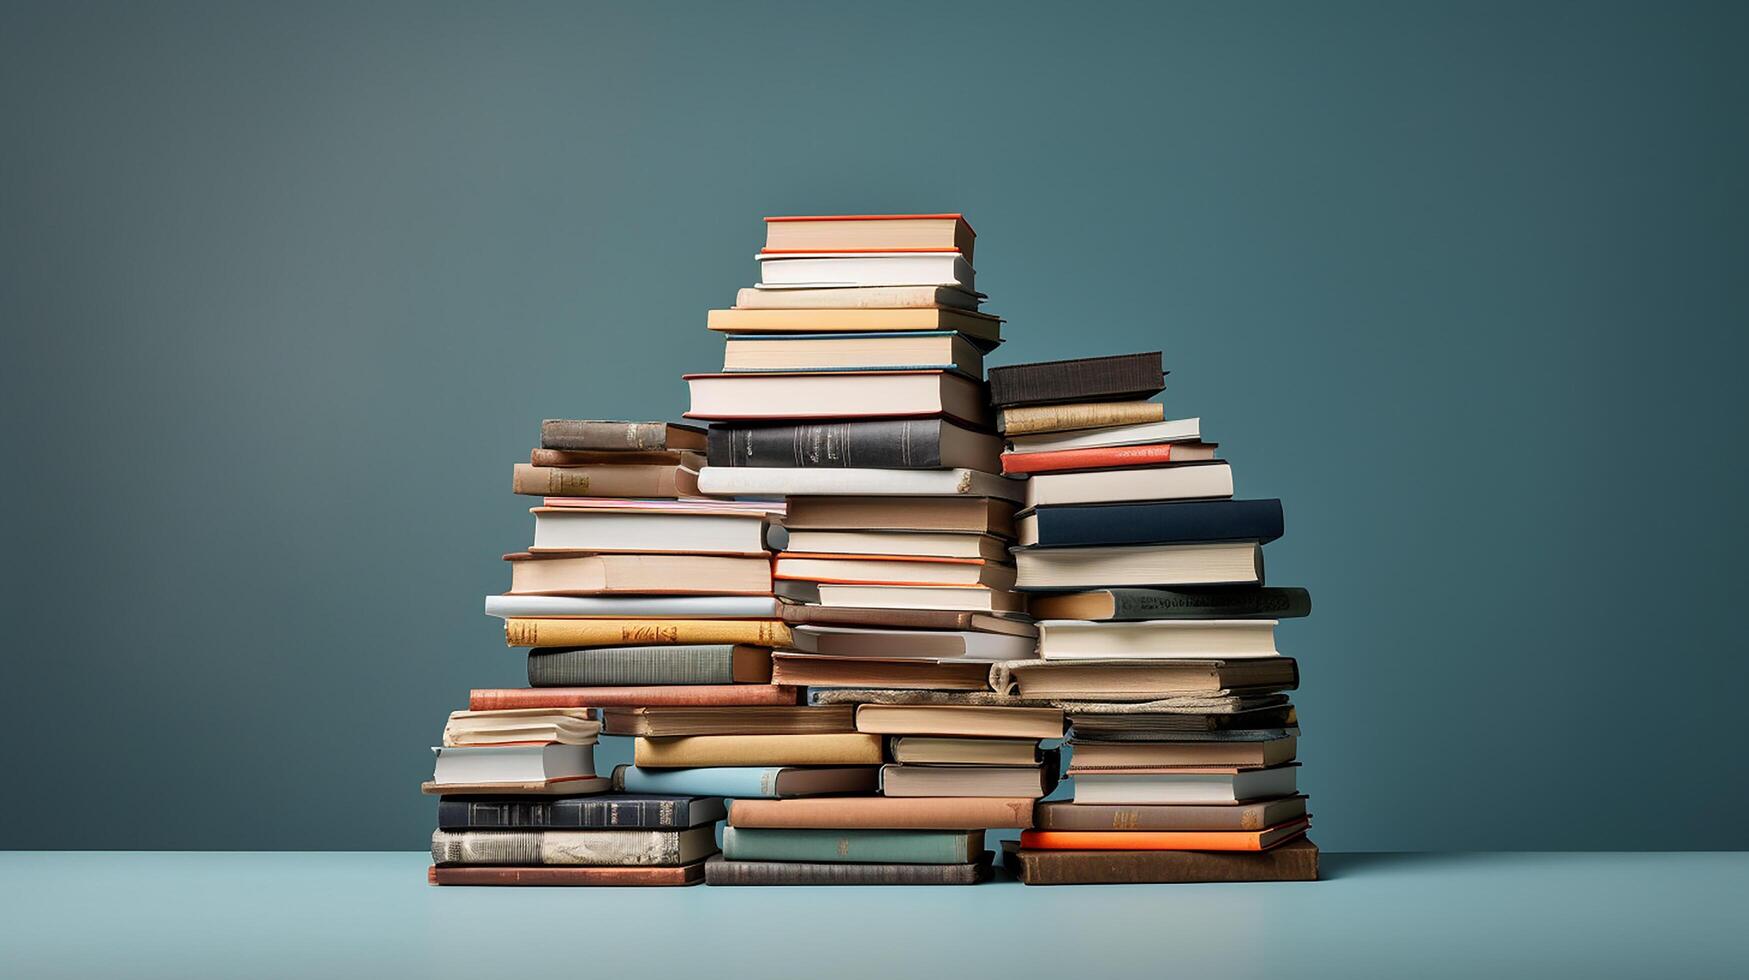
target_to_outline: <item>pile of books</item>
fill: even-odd
[[[1073,801],[1040,804],[1036,823],[1006,855],[1020,879],[1030,884],[1304,879],[1316,876],[1316,849],[1305,837],[1309,818],[1296,779],[1297,718],[1285,692],[1298,686],[1297,662],[1277,652],[1276,621],[1310,612],[1304,589],[1264,588],[1262,546],[1283,533],[1280,500],[1233,500],[1233,472],[1201,438],[1200,420],[1165,421],[1160,403],[1148,400],[1165,388],[1160,352],[1004,367],[990,372],[991,396],[1010,447],[1002,456],[1004,473],[1027,476],[1026,509],[1018,518],[1017,587],[1028,592],[1040,634],[1037,658],[1000,665],[991,682],[1000,693],[1056,705],[1069,717]]]
[[[1058,765],[1039,743],[1064,734],[1060,710],[989,704],[991,664],[1033,655],[1037,634],[1024,615],[1009,551],[1021,485],[998,475],[1000,452],[983,386],[983,357],[1000,343],[1000,319],[979,311],[972,264],[975,235],[960,215],[769,218],[759,285],[740,291],[735,308],[710,312],[709,328],[728,334],[723,373],[689,376],[692,418],[712,423],[700,491],[713,495],[786,498],[785,535],[773,565],[783,620],[792,627],[792,643],[774,654],[773,682],[814,688],[816,708],[850,710],[856,734],[840,741],[856,757],[815,755],[827,737],[809,736],[782,762],[880,762],[879,783],[857,796],[801,800],[733,800],[720,858],[706,865],[709,883],[974,883],[990,873],[984,830],[1030,827],[1033,802],[1055,787]]]

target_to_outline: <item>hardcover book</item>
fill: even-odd
[[[1144,701],[1180,694],[1217,694],[1227,692],[1266,693],[1296,688],[1299,679],[1295,659],[1281,656],[1224,661],[1208,660],[1164,660],[1016,661],[990,665],[990,689],[1030,697],[1093,701]]]
[[[431,846],[432,861],[438,865],[613,865],[617,866],[680,865],[699,860],[717,851],[713,826],[701,826],[680,830],[607,829],[591,830],[435,830]]]
[[[1264,573],[1262,547],[1253,542],[1220,542],[1172,545],[1018,549],[1014,552],[1017,590],[1046,590],[1085,589],[1103,586],[1262,585]]]
[[[1041,362],[992,368],[989,373],[992,403],[1001,409],[1014,406],[1147,399],[1165,388],[1161,351],[1141,353]]]
[[[1303,837],[1263,853],[1227,853],[1192,851],[1050,851],[1005,847],[1004,862],[1022,882],[1029,885],[1286,881],[1316,881],[1318,850],[1311,841]]]
[[[739,289],[734,308],[749,309],[854,310],[859,309],[905,310],[937,307],[941,308],[977,311],[982,295],[952,287],[936,286],[860,287],[833,287],[817,288],[774,286],[756,286]]]
[[[945,415],[977,427],[988,427],[988,414],[981,385],[958,374],[940,371],[867,372],[828,374],[698,374],[685,376],[692,396],[688,417],[716,421],[818,419],[842,419]]]
[[[1031,434],[1007,432],[1011,452],[1023,454],[1156,444],[1201,441],[1200,418],[1165,420],[1160,414],[1163,406],[1149,402],[1123,403],[1135,407],[1134,410],[1153,415],[1160,420],[1106,425],[1096,428],[1078,428],[1065,431],[1041,431]],[[1041,415],[1054,409],[1040,408],[1020,411]],[[1110,406],[1115,403],[1094,403],[1093,409],[1101,405]]]
[[[1244,541],[1266,544],[1279,538],[1284,533],[1281,500],[1227,500],[1065,505],[1041,507],[1017,519],[1019,545],[1045,548]]]
[[[1203,462],[1215,459],[1218,446],[1212,443],[1179,442],[1133,446],[1026,453],[1005,452],[1000,456],[1001,472],[1006,475],[1143,467],[1185,462]]]
[[[485,614],[499,618],[565,618],[610,619],[645,618],[663,620],[696,618],[705,619],[765,619],[777,617],[782,609],[776,599],[768,596],[654,596],[634,595],[590,596],[492,595],[485,598]]]
[[[681,706],[609,708],[602,712],[603,731],[609,734],[631,736],[732,735],[771,734],[822,734],[855,732],[854,706],[793,706],[714,707],[685,707]]]
[[[1306,814],[1306,799],[1303,795],[1233,805],[1097,805],[1056,801],[1040,803],[1034,812],[1039,829],[1058,831],[1200,831],[1223,832],[1254,831],[1299,819]]]
[[[570,687],[503,689],[472,689],[468,703],[472,710],[490,710],[510,708],[565,707],[670,706],[796,705],[802,692],[797,687],[772,685],[736,684],[732,685],[601,687]]]
[[[778,308],[713,310],[708,313],[708,325],[711,330],[740,335],[767,334],[837,334],[954,332],[972,339],[987,348],[1001,343],[1001,319],[967,308],[944,308]],[[783,295],[761,289],[760,296]],[[948,291],[963,296],[963,291],[955,289]],[[825,290],[806,290],[811,294]]]
[[[1008,500],[974,496],[960,496],[956,494],[950,497],[849,495],[834,496],[800,495],[791,497],[784,523],[787,529],[925,531],[984,534],[1010,538],[1014,536],[1014,504]],[[917,489],[915,493],[933,493],[927,489]]]
[[[958,864],[906,864],[745,861],[724,860],[719,856],[706,861],[706,882],[713,886],[758,885],[969,885],[988,880],[991,874],[991,861],[987,856],[977,862]]]
[[[1000,444],[997,437],[968,429],[941,418],[892,419],[761,426],[713,426],[709,433],[708,465],[723,467],[855,468],[874,469],[936,469],[961,467],[993,472],[997,469]]]
[[[725,827],[721,854],[730,861],[786,861],[832,863],[956,864],[976,862],[984,852],[985,834],[982,830],[953,831],[782,829]]]
[[[575,745],[594,745],[602,727],[589,708],[533,708],[526,709],[490,711],[457,710],[449,715],[443,730],[442,743],[444,747],[540,743],[559,743]]]
[[[1297,737],[1291,734],[1279,733],[1265,738],[1172,740],[1107,742],[1101,741],[1074,741],[1074,766],[1078,772],[1185,767],[1190,768],[1209,767],[1259,768],[1276,766],[1294,760],[1297,749]]]
[[[1183,658],[1196,659],[1217,659],[1278,656],[1274,637],[1277,621],[1268,619],[1230,620],[1200,620],[1178,619],[1134,622],[1092,622],[1073,620],[1047,620],[1039,623],[1038,657],[1045,660],[1087,660],[1127,658],[1150,660]]]
[[[535,531],[530,553],[568,552],[603,553],[676,553],[682,555],[764,556],[766,514],[697,510],[690,501],[676,501],[671,509],[622,509],[538,506],[530,511],[535,516]]]
[[[883,740],[877,735],[854,732],[829,734],[708,735],[636,738],[633,763],[640,769],[722,767],[864,765],[879,765],[883,760]]]
[[[616,793],[585,797],[533,799],[515,797],[481,798],[441,798],[438,808],[438,827],[447,830],[561,829],[601,829],[606,828],[672,830],[713,824],[727,815],[725,801],[718,797]]]
[[[775,651],[773,655],[773,682],[801,687],[842,687],[846,686],[903,687],[939,690],[962,690],[979,691],[987,689],[991,664],[985,661],[912,657],[904,658],[858,658]]]
[[[785,602],[779,605],[779,616],[794,627],[805,625],[830,625],[888,629],[919,630],[973,630],[1036,638],[1036,627],[1023,620],[981,613],[947,610],[898,608],[889,609],[808,605]]]
[[[506,644],[513,647],[557,647],[626,645],[649,646],[675,646],[697,644],[727,644],[769,647],[789,646],[792,640],[790,627],[778,620],[732,620],[546,619],[513,618],[504,620]]]
[[[615,791],[718,796],[733,799],[755,798],[773,800],[834,794],[873,792],[878,785],[878,768],[874,766],[756,767],[711,767],[676,769],[651,769],[623,765],[615,768],[611,782]]]
[[[1029,595],[1029,612],[1037,618],[1098,621],[1133,621],[1183,619],[1280,619],[1309,616],[1311,600],[1305,588],[1186,588],[1172,589],[1110,588],[1083,592]]]
[[[697,472],[680,466],[644,465],[613,465],[552,467],[517,462],[513,469],[513,492],[520,495],[549,496],[672,498],[697,495]]]
[[[734,799],[729,803],[729,826],[783,828],[932,830],[1023,829],[1032,827],[1034,798],[899,798],[880,796],[843,796],[783,800],[761,799]]]
[[[1041,798],[1048,795],[1056,788],[1059,772],[1057,755],[1048,751],[1044,763],[1026,766],[888,764],[881,768],[881,794],[893,798],[922,797],[984,797],[1007,798],[1024,797]]]
[[[975,380],[982,377],[984,344],[950,329],[875,333],[743,333],[730,336],[726,341],[723,373],[756,373],[933,370],[953,371]]]
[[[1136,804],[1174,804],[1223,805],[1297,795],[1297,764],[1290,763],[1262,769],[1221,768],[1217,767],[1118,771],[1106,770],[1084,770],[1072,764],[1068,774],[1073,779],[1075,803],[1132,805]]]
[[[1016,503],[1026,491],[1021,483],[981,471],[966,469],[910,470],[850,468],[706,467],[700,474],[701,492],[720,495],[787,496],[839,495],[852,497],[893,496],[901,497],[940,496],[988,497]],[[930,527],[915,527],[919,530],[935,529]]]
[[[976,235],[962,214],[954,213],[925,214],[785,216],[766,217],[766,253],[800,252],[925,251],[958,251],[971,262]]]
[[[1049,739],[1062,737],[1064,730],[1064,717],[1061,709],[1042,707],[994,707],[970,705],[929,705],[863,704],[855,711],[858,731],[877,733],[911,735],[942,735],[1005,738]]]
[[[1031,509],[1052,505],[1231,497],[1234,490],[1231,466],[1225,461],[1215,461],[1143,468],[1036,474],[1026,481],[1025,505]]]
[[[703,451],[705,443],[705,431],[698,427],[665,422],[645,422],[548,419],[541,423],[541,448],[586,451]]]
[[[758,255],[762,284],[818,287],[825,286],[893,286],[926,285],[952,286],[967,291],[976,291],[975,274],[969,261],[959,252],[888,252],[859,253],[854,255],[825,252],[762,253]]]
[[[704,880],[704,860],[688,864],[668,867],[656,866],[555,866],[511,867],[454,865],[428,868],[428,880],[432,885],[504,886],[655,887],[702,884]]]
[[[1010,437],[1044,433],[1056,433],[1121,426],[1131,426],[1164,422],[1164,408],[1161,403],[1148,401],[1122,401],[1010,407],[1000,411],[997,416],[997,430]]]
[[[724,644],[697,644],[668,646],[597,647],[574,649],[544,649],[531,652],[528,661],[528,679],[531,687],[645,685],[688,685],[741,683],[768,684],[772,678],[769,648]]]
[[[1275,826],[1253,831],[1060,831],[1027,830],[1021,833],[1020,844],[1022,848],[1050,850],[1108,850],[1131,851],[1169,850],[1184,851],[1265,851],[1304,835],[1310,823],[1303,817]]]
[[[765,558],[639,554],[543,555],[520,553],[505,556],[513,574],[509,594],[524,595],[771,595],[770,562]]]

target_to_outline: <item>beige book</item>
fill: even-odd
[[[789,529],[821,529],[923,531],[986,534],[1010,538],[1014,535],[1015,504],[995,498],[955,497],[816,496],[798,495],[789,498],[789,508],[782,524]]]
[[[1064,732],[1064,716],[1061,709],[1046,707],[996,707],[968,705],[863,704],[857,710],[856,723],[859,731],[891,734],[950,735],[1040,739],[1061,737]]]
[[[998,429],[1004,434],[1011,435],[1088,429],[1163,421],[1164,415],[1163,404],[1144,400],[1123,402],[1103,402],[1011,407],[1000,411]]]
[[[521,554],[506,556],[512,570],[511,595],[589,595],[612,594],[671,595],[769,595],[771,591],[771,565],[766,558],[649,554],[604,554],[551,557]]]
[[[698,471],[679,466],[649,465],[586,465],[556,467],[519,463],[514,466],[513,491],[519,495],[636,498],[673,498],[698,495]]]
[[[778,216],[765,218],[767,237],[763,252],[850,252],[915,250],[932,251],[958,251],[971,262],[977,236],[963,216],[955,213],[897,214],[798,216]]]
[[[1297,738],[1291,734],[1255,741],[1077,742],[1074,747],[1073,762],[1076,769],[1114,769],[1192,767],[1232,767],[1251,768],[1273,766],[1292,761],[1296,756]]]
[[[1038,743],[1035,739],[989,738],[946,736],[906,735],[892,739],[891,753],[895,762],[911,764],[925,764],[1019,766],[1035,765],[1039,762]]]
[[[881,767],[881,792],[886,797],[1043,797],[1051,790],[1042,766],[1036,765],[1014,767],[969,765],[889,765]]]
[[[1001,319],[992,315],[961,309],[935,308],[882,309],[874,308],[832,309],[737,309],[708,311],[707,326],[714,331],[737,333],[837,333],[901,332],[950,330],[985,341],[1000,340]]]
[[[478,711],[464,710],[451,713],[443,729],[442,744],[448,746],[505,744],[539,742],[583,745],[596,743],[602,724],[595,720],[591,708],[531,708]]]
[[[634,765],[643,768],[674,768],[880,764],[883,760],[880,736],[860,733],[817,734],[709,735],[635,738]]]
[[[939,307],[976,311],[980,303],[979,295],[952,287],[924,285],[917,286],[740,288],[735,303],[736,309],[803,309],[826,310],[877,308],[896,309]]]

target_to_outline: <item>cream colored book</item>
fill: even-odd
[[[478,711],[461,710],[451,713],[443,729],[442,742],[443,746],[543,743],[583,745],[595,744],[601,727],[590,708],[528,708]]]

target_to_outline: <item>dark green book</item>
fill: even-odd
[[[726,859],[742,861],[899,864],[955,864],[975,862],[984,852],[984,831],[855,830],[747,828],[725,827],[722,849]]]

